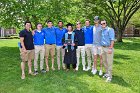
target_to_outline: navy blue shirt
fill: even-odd
[[[55,28],[56,34],[56,45],[58,46],[62,46],[62,39],[64,35],[67,31],[66,28],[63,28],[61,29],[57,27]]]
[[[93,44],[93,26],[89,26],[89,27],[84,26],[82,29],[83,29],[85,36],[85,44]]]
[[[44,45],[44,43],[45,35],[43,31],[40,32],[36,30],[34,36],[33,35],[34,41],[34,45]]]
[[[19,37],[24,37],[24,42],[23,40],[26,50],[30,50],[34,49],[33,38],[32,32],[30,31],[28,31],[25,29],[21,31],[20,30]]]
[[[45,44],[55,44],[56,43],[56,39],[55,28],[53,27],[50,28],[46,27],[47,28],[43,28],[42,30],[45,34]]]
[[[74,30],[77,41],[78,46],[84,46],[85,44],[85,37],[84,32],[81,28],[80,30],[76,29]]]

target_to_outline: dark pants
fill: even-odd
[[[73,69],[77,68],[76,67],[76,64],[72,64]],[[70,64],[66,64],[68,70],[69,68],[70,70]]]

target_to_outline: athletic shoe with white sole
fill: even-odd
[[[97,72],[97,70],[95,68],[92,73],[94,76]]]
[[[99,71],[99,76],[102,76],[103,74],[102,70]]]

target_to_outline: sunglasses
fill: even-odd
[[[107,23],[101,23],[101,25],[105,25]]]

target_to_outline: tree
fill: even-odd
[[[111,25],[115,30],[116,32],[117,30],[117,40],[118,42],[122,42],[122,36],[129,21],[134,14],[135,13],[140,9],[140,0],[98,0],[92,1],[92,0],[88,3],[92,3],[96,5],[93,8],[92,6],[93,10],[95,8],[99,11],[102,16],[103,14],[105,18],[109,20],[108,21],[112,24]]]

